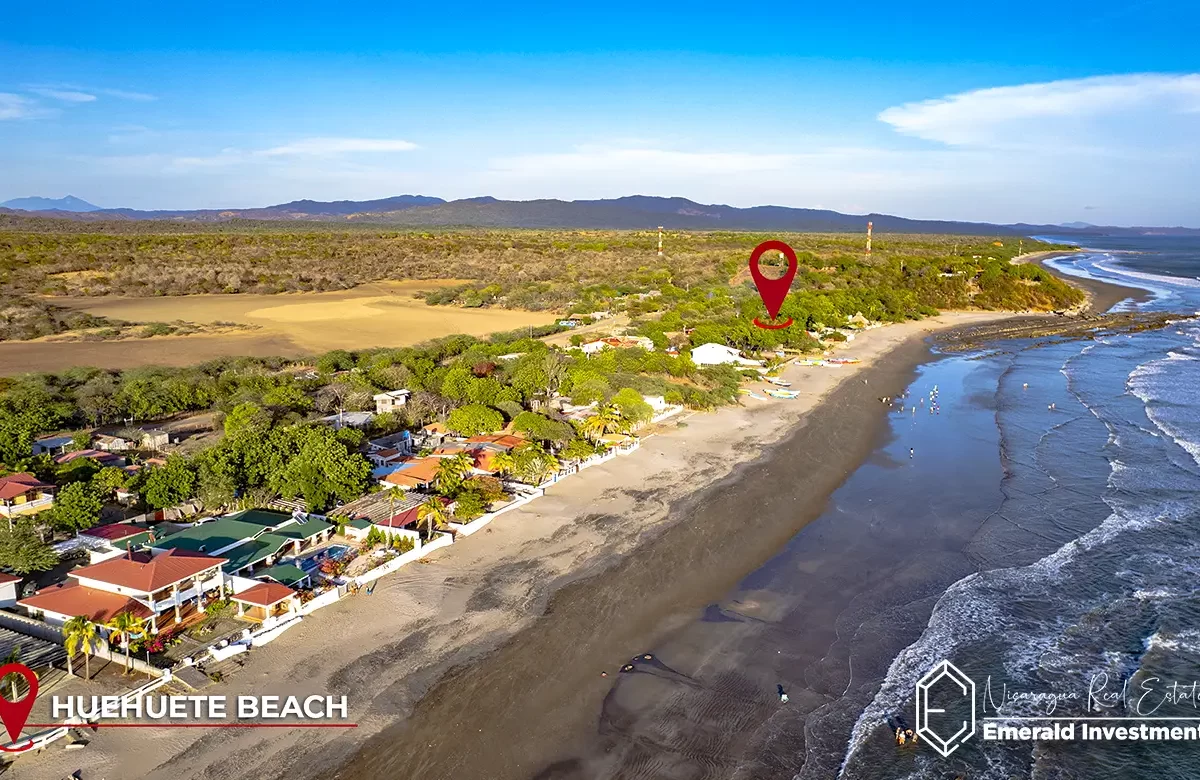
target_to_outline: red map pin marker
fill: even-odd
[[[776,240],[771,240],[759,244],[752,252],[749,263],[750,272],[771,320],[776,318],[790,289],[790,285],[798,269],[798,262],[794,250],[786,243]],[[782,277],[775,279],[768,278],[760,271],[759,260],[767,251],[780,251],[788,261],[788,268]],[[753,322],[756,326],[766,329],[778,329],[790,326],[793,321],[789,316],[786,322],[775,324],[765,324],[755,318]]]
[[[21,732],[26,723],[38,692],[38,684],[37,677],[31,669],[23,664],[17,663],[8,663],[0,667],[0,680],[12,673],[24,677],[29,687],[29,692],[22,701],[14,702],[9,700],[0,693],[0,718],[12,741],[17,742],[21,737]],[[17,752],[32,747],[32,740],[28,747],[10,748],[10,752]]]

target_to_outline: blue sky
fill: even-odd
[[[146,208],[250,207],[299,199],[367,199],[412,192],[444,197],[587,198],[654,193],[743,206],[769,203],[927,218],[1200,226],[1200,9],[1181,2],[1017,2],[998,4],[809,3],[534,5],[292,3],[254,11],[241,4],[49,4],[9,8],[0,38],[0,197],[76,195],[103,206]]]

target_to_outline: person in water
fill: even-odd
[[[777,692],[781,703],[786,703],[790,700],[782,685],[777,683]]]

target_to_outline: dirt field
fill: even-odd
[[[317,353],[339,348],[350,349],[381,346],[403,346],[454,333],[481,335],[552,322],[553,313],[429,306],[412,296],[414,292],[458,281],[377,282],[346,291],[279,295],[209,295],[151,298],[55,298],[54,303],[121,320],[144,322],[170,322],[176,320],[201,323],[224,321],[259,326],[253,332],[242,334],[163,337],[113,342],[57,343],[42,341],[0,343],[0,376],[35,371],[56,371],[76,365],[123,368],[149,364],[186,365],[225,355],[269,356]]]

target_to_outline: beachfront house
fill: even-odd
[[[34,514],[53,507],[55,486],[41,481],[27,471],[0,477],[0,516],[11,519],[18,516]]]
[[[401,487],[406,490],[427,490],[431,489],[435,481],[441,457],[429,457],[403,459],[397,468],[383,475],[379,480],[380,484],[385,488]]]
[[[407,404],[408,400],[411,395],[410,391],[406,389],[386,391],[373,396],[376,414],[381,414],[388,413],[399,410],[399,408]]]
[[[223,569],[228,575],[251,576],[257,567],[271,567],[284,558],[298,555],[327,541],[335,532],[334,526],[320,519],[303,517],[264,510],[247,510],[197,525],[148,544],[155,550],[173,549],[194,551],[224,557]]]
[[[698,366],[731,364],[739,366],[754,367],[762,366],[764,362],[757,360],[751,360],[743,357],[739,350],[720,344],[710,342],[694,348],[691,353],[691,360]]]
[[[53,625],[60,626],[75,616],[83,616],[95,623],[102,624],[125,611],[145,620],[151,633],[156,633],[167,625],[202,619],[206,599],[221,597],[225,582],[221,567],[225,559],[187,550],[172,549],[157,553],[134,552],[70,571],[65,582],[43,589],[17,603],[32,616],[40,618]]]

